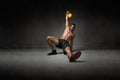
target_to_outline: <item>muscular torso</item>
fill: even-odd
[[[61,35],[61,39],[67,40],[67,41],[71,40],[74,36],[73,30],[72,32],[71,30],[68,26],[64,31],[62,37]]]

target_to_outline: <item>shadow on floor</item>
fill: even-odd
[[[81,51],[84,49],[75,49],[73,50],[72,51],[72,52]],[[60,52],[56,53],[58,54],[64,54],[64,51]]]
[[[87,61],[80,61],[76,60],[75,62],[70,62],[73,63],[83,63]]]

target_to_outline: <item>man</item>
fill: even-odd
[[[74,32],[73,32],[76,26],[77,25],[73,24],[69,25],[69,19],[68,14],[71,12],[67,11],[66,13],[65,20],[66,18],[65,25],[65,29],[60,39],[56,38],[58,37],[51,36],[47,36],[47,42],[50,47],[52,51],[51,53],[48,53],[48,55],[53,55],[57,54],[55,47],[55,46],[59,48],[63,49],[63,52],[64,50],[67,55],[70,62],[74,62],[79,56],[79,54],[75,54],[73,55],[72,53],[73,41],[75,37],[75,36]]]

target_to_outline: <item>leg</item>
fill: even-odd
[[[58,38],[57,38],[53,36],[47,36],[47,42],[51,49],[54,50],[55,50],[54,45],[57,45],[58,43]]]
[[[53,36],[47,36],[47,42],[50,47],[52,51],[51,53],[48,53],[48,55],[53,55],[57,54],[56,50],[54,46],[58,44],[58,38],[57,38]]]
[[[71,51],[70,47],[66,47],[65,50],[66,53],[69,59],[70,59],[72,55],[72,51]]]
[[[65,50],[66,52],[70,62],[75,62],[77,58],[79,58],[81,54],[81,52],[78,52],[73,55],[71,50],[70,47],[66,47]]]

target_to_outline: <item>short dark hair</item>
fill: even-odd
[[[76,24],[74,23],[70,24],[73,25],[76,27]]]

